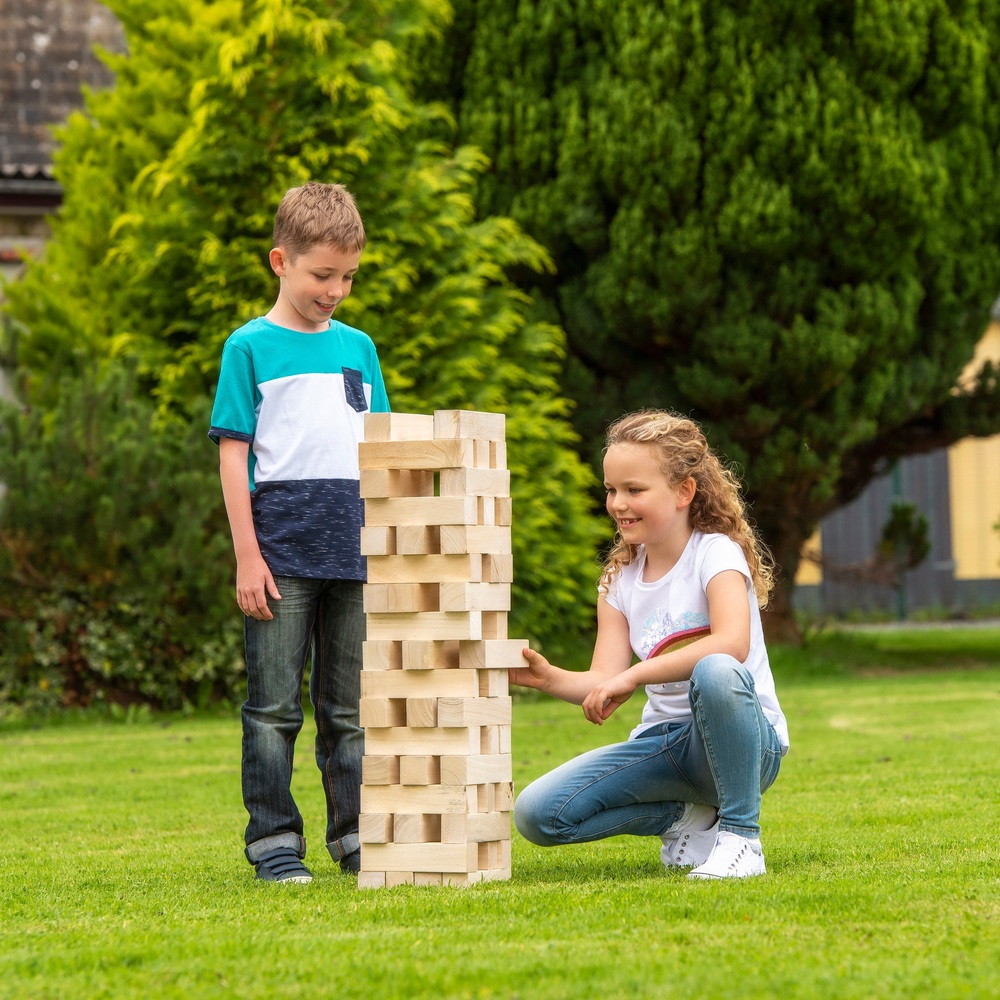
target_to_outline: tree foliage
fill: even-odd
[[[597,526],[586,498],[593,476],[580,461],[558,380],[565,342],[560,328],[529,316],[531,301],[508,277],[512,269],[544,271],[552,266],[546,253],[507,217],[476,215],[473,195],[487,164],[481,152],[449,142],[452,121],[444,106],[416,101],[405,51],[441,32],[448,9],[442,0],[367,0],[331,8],[320,0],[182,0],[166,6],[147,0],[112,0],[108,5],[124,24],[129,52],[106,56],[117,77],[113,90],[88,95],[86,114],[75,114],[61,131],[56,166],[65,201],[44,259],[30,263],[23,281],[9,289],[9,312],[25,330],[16,351],[22,392],[37,404],[56,405],[61,375],[129,361],[165,416],[193,416],[213,389],[223,342],[231,330],[270,307],[277,288],[266,262],[274,211],[287,188],[312,180],[343,182],[357,196],[370,238],[353,294],[337,315],[370,333],[378,346],[394,410],[419,412],[458,407],[505,412],[514,504],[515,586],[511,632],[553,642],[588,623],[593,603]],[[204,502],[222,510],[217,485]],[[217,599],[232,606],[228,587]]]
[[[451,102],[459,118],[460,139],[481,146],[495,166],[479,188],[482,211],[509,213],[552,252],[558,272],[524,276],[569,337],[568,391],[581,405],[574,420],[584,440],[596,446],[608,419],[643,405],[674,407],[704,421],[713,444],[745,473],[757,523],[785,570],[775,614],[789,616],[791,587],[801,546],[825,515],[854,497],[896,458],[1000,430],[1000,392],[992,365],[956,392],[956,382],[983,331],[1000,279],[1000,172],[1000,4],[995,0],[751,0],[724,4],[701,0],[528,0],[505,4],[457,0],[453,34],[421,54],[425,92]]]

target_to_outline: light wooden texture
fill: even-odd
[[[462,844],[421,843],[387,844],[368,844],[362,852],[362,865],[365,870],[397,870],[471,873],[477,870],[479,854],[477,843]]]
[[[466,496],[426,497],[396,497],[369,499],[365,501],[365,525],[370,527],[393,526],[398,529],[403,526],[412,525],[428,526],[437,525],[474,525],[478,523],[479,505],[476,497]]]
[[[380,728],[366,728],[365,739],[366,752],[372,755],[444,755],[479,754],[483,752],[480,727],[429,728],[397,726]],[[497,750],[488,752],[501,752]]]
[[[433,415],[402,413],[369,413],[364,416],[364,435],[366,441],[379,442],[424,440],[435,436],[435,421]]]
[[[363,499],[394,497],[431,497],[435,495],[435,474],[433,470],[409,470],[374,469],[361,471],[359,481],[360,494]]]
[[[484,726],[502,726],[511,724],[512,701],[510,697],[488,698],[449,698],[437,699],[437,713],[438,725],[445,727]]]
[[[468,440],[442,440],[378,442],[360,442],[359,447],[359,470],[380,469],[435,470],[446,468],[473,466],[476,453],[475,442]],[[491,467],[487,460],[485,467]]]
[[[452,639],[478,639],[484,637],[481,612],[414,612],[402,613],[368,614],[367,619],[367,639],[372,640],[403,640],[412,638],[437,640]]]
[[[441,611],[508,611],[511,605],[511,584],[471,583],[442,583],[439,588],[438,606]]]
[[[415,612],[436,611],[440,609],[440,585],[429,583],[369,584],[363,586],[363,603],[365,612],[369,614],[376,613]],[[464,610],[456,607],[448,610]]]
[[[441,525],[440,530],[440,553],[445,554],[477,553],[500,554],[511,553],[511,528],[507,526],[461,525]]]
[[[459,697],[474,697],[481,694],[482,680],[480,671],[473,669],[443,669],[380,671],[362,670],[361,689],[362,697],[377,698]]]
[[[511,582],[513,575],[512,558],[510,562],[509,577],[505,579],[493,578],[505,576],[507,569],[506,565],[495,567],[487,561],[486,557],[476,554],[459,554],[453,555],[426,554],[422,555],[370,555],[367,561],[368,584],[386,583]],[[484,563],[487,572],[493,576],[488,579],[484,578]]]
[[[444,754],[440,758],[440,783],[444,785],[477,785],[511,780],[512,768],[512,756],[508,754],[453,756]]]
[[[479,469],[473,468],[456,468],[440,470],[440,496],[466,496],[510,498],[510,473],[508,469],[496,468]]]
[[[458,438],[483,439],[502,442],[505,438],[505,414],[463,410],[436,410],[433,415],[433,437],[443,439]]]

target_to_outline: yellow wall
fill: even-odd
[[[952,541],[956,580],[1000,578],[1000,534],[992,528],[1000,519],[1000,435],[989,438],[972,438],[963,440],[949,449],[949,487],[952,522]],[[1000,323],[993,323],[978,346],[974,357],[963,374],[963,378],[971,375],[988,359],[1000,362]]]
[[[1000,435],[989,438],[969,438],[957,443],[948,450],[952,541],[953,555],[956,565],[954,576],[959,580],[1000,578],[1000,533],[992,527],[1000,520]],[[1000,322],[994,322],[988,327],[960,381],[973,375],[988,358],[1000,363]],[[805,585],[822,583],[822,571],[816,564],[802,559],[796,578],[796,584]],[[804,550],[822,551],[818,532],[804,545]]]

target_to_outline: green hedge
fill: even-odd
[[[153,401],[139,394],[131,374],[121,369],[64,380],[54,407],[0,408],[0,476],[5,488],[0,504],[0,717],[102,701],[122,704],[140,701],[169,709],[239,697],[243,681],[241,619],[233,601],[233,560],[218,478],[216,452],[207,439],[208,410],[184,420],[158,417]]]

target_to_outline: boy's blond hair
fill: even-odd
[[[605,449],[622,444],[642,444],[650,448],[660,469],[672,489],[689,477],[695,481],[696,490],[689,508],[689,520],[692,527],[700,532],[725,534],[741,546],[747,561],[759,607],[765,608],[775,585],[775,568],[771,554],[748,520],[739,482],[733,471],[726,467],[710,447],[700,426],[693,420],[667,411],[648,409],[623,416],[611,425],[607,433]],[[605,594],[614,577],[637,556],[637,547],[628,543],[617,532],[613,546],[606,559],[600,589]]]
[[[273,234],[273,246],[284,250],[292,260],[318,246],[332,247],[339,251],[353,253],[363,250],[366,244],[366,236],[362,220],[353,197],[343,185],[309,182],[286,192],[276,212]]]

